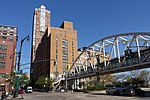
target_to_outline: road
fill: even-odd
[[[66,93],[68,92],[62,93],[58,92],[52,93],[36,92],[35,92],[31,94],[23,94],[24,100],[150,100],[150,97],[144,97],[128,96],[117,96],[102,94],[93,94],[77,92],[75,93],[76,92],[72,93]]]

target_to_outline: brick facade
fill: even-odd
[[[4,87],[5,89],[5,91],[8,92],[9,90],[9,84],[4,82],[6,81],[4,80],[7,80],[8,76],[9,74],[10,76],[11,71],[15,70],[15,64],[16,58],[14,54],[16,53],[16,49],[17,33],[17,29],[16,27],[8,26],[0,25],[0,84],[2,88],[0,88],[0,92],[4,91],[3,90]]]

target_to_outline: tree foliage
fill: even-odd
[[[4,82],[9,83],[14,87],[15,87],[15,85],[16,73],[12,71],[9,75],[6,76],[7,78],[8,79]]]
[[[6,76],[7,80],[4,82],[9,83],[10,83],[11,86],[15,87],[16,81],[16,77],[17,79],[16,74],[17,76],[16,72],[13,72],[13,71],[8,75]],[[25,74],[21,74],[21,76],[19,78],[19,86],[25,85],[29,83],[29,79],[27,75]]]
[[[105,89],[105,85],[109,83],[112,83],[114,80],[112,75],[111,74],[107,74],[107,75],[100,76],[99,75],[100,79],[98,82],[97,77],[92,77],[92,78],[87,80],[85,84],[86,88],[91,91],[96,90],[101,90]]]
[[[22,74],[19,79],[19,84],[20,86],[24,85],[29,84],[30,81],[29,80],[28,76],[26,74]]]
[[[35,84],[36,86],[37,87],[41,89],[44,88],[51,88],[52,87],[52,83],[56,80],[54,79],[50,77],[51,78],[47,78],[44,76],[40,76],[36,82]]]
[[[114,78],[111,74],[108,74],[100,76],[100,82],[105,85],[106,84],[113,83],[114,82]]]
[[[148,86],[148,84],[150,80],[150,71],[144,70],[142,70],[138,76],[137,78],[143,80],[144,82],[144,84],[142,85]]]
[[[36,82],[35,84],[39,87],[41,88],[44,87],[45,81],[45,76],[40,76]]]
[[[137,71],[130,71],[129,73],[121,74],[117,74],[113,77],[115,77],[115,82],[118,83],[124,83],[124,82],[132,84],[137,84],[141,86],[148,86],[148,84],[150,80],[150,71],[144,70],[139,71],[141,70],[139,70],[135,70]]]

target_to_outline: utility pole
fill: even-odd
[[[17,75],[16,83],[15,92],[13,97],[16,98],[14,97],[18,97],[19,83],[20,69],[20,65],[21,55],[22,47],[24,40],[28,39],[26,40],[29,41],[29,35],[27,36],[21,40],[20,51],[19,49],[18,56],[18,62]]]

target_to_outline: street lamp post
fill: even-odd
[[[27,36],[21,40],[20,51],[19,49],[18,56],[18,65],[17,72],[18,76],[17,74],[16,85],[14,97],[18,97],[18,93],[19,85],[19,79],[20,69],[20,65],[21,55],[22,47],[24,40],[28,39],[26,40],[29,41],[29,35]]]

